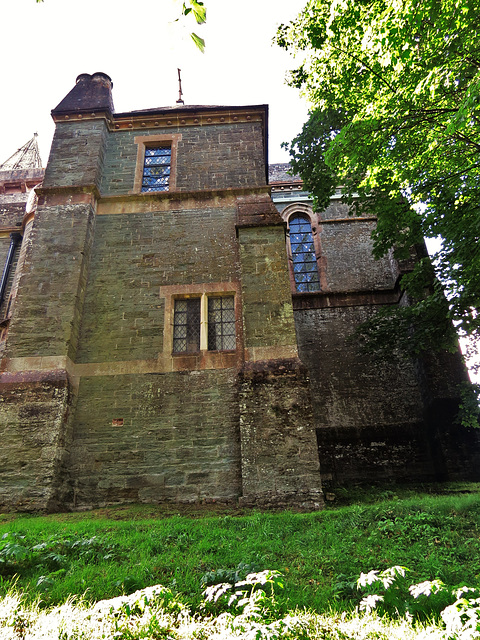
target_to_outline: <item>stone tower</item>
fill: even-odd
[[[83,507],[127,500],[154,501],[241,500],[260,505],[296,504],[315,509],[322,505],[318,457],[306,369],[298,358],[285,248],[284,224],[270,198],[267,182],[267,106],[237,107],[184,106],[114,114],[109,76],[100,73],[80,75],[74,88],[52,112],[56,130],[42,188],[37,189],[38,205],[14,313],[6,338],[1,379],[3,396],[2,433],[10,448],[1,476],[0,501],[17,508]]]

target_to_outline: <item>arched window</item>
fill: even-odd
[[[288,221],[290,240],[290,245],[295,286],[297,292],[311,292],[320,290],[320,282],[311,224],[309,218],[305,216],[297,214],[293,214]]]

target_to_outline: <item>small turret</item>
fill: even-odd
[[[76,85],[58,105],[52,111],[52,116],[59,115],[65,113],[79,113],[97,111],[105,111],[111,114],[114,112],[112,93],[113,82],[107,74],[101,72],[97,72],[91,75],[85,73],[79,75],[76,80]]]

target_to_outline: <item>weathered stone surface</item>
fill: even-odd
[[[98,216],[96,228],[78,358],[78,362],[99,362],[113,360],[131,360],[157,358],[163,347],[164,315],[164,299],[160,295],[160,286],[233,281],[238,279],[238,263],[236,259],[235,210],[220,203],[218,207],[203,208],[196,210],[136,213]]]
[[[264,362],[248,363],[240,373],[240,420],[242,467],[242,504],[257,503],[263,506],[294,506],[319,510],[323,505],[323,496],[320,483],[319,468],[307,370],[298,359]]]
[[[208,189],[219,189],[251,187],[265,185],[264,149],[260,123],[253,122],[234,125],[216,124],[209,126],[197,126],[142,129],[142,136],[171,136],[181,133],[181,139],[178,143],[176,158],[176,190],[181,191],[200,191]],[[138,148],[134,141],[139,131],[120,131],[107,137],[106,145],[105,168],[102,181],[101,190],[103,195],[124,195],[133,190]]]
[[[102,119],[83,121],[73,123],[61,122],[57,123],[47,166],[43,185],[45,189],[52,188],[71,187],[80,188],[85,186],[89,188],[99,187],[103,173],[103,166],[108,135],[107,123]]]
[[[93,506],[122,501],[153,502],[169,501],[190,502],[212,499],[223,501],[236,499],[240,492],[240,451],[238,417],[238,405],[235,370],[224,369],[216,371],[190,371],[181,373],[87,377],[81,380],[69,467],[72,480],[72,493],[68,502],[71,507]]]
[[[379,260],[373,260],[372,255],[373,242],[371,236],[374,226],[374,221],[361,221],[353,219],[346,222],[332,222],[323,224],[321,230],[321,238],[323,254],[326,262],[326,273],[329,291],[355,291],[393,288],[394,284],[390,263],[386,258]],[[325,216],[335,211],[333,206],[326,211]]]
[[[24,511],[41,510],[57,510],[64,505],[62,490],[65,474],[64,462],[71,441],[69,411],[74,406],[75,394],[65,371],[52,371],[40,373],[0,374],[0,436],[3,442],[0,457],[0,507]]]
[[[296,352],[296,341],[287,265],[286,266],[284,239],[285,235],[283,226],[269,226],[238,228],[238,240],[240,247],[240,252],[245,334],[245,346],[250,349],[269,346],[290,347]]]
[[[67,205],[38,208],[32,232],[32,243],[26,256],[16,302],[16,310],[9,329],[8,342],[5,354],[8,358],[54,356],[75,358],[85,290],[94,225],[94,213],[90,205]]]
[[[323,507],[321,476],[327,485],[361,481],[478,478],[478,433],[462,431],[453,422],[458,399],[457,383],[465,378],[459,356],[426,357],[416,362],[397,358],[381,365],[360,353],[351,338],[356,327],[384,304],[401,303],[397,279],[412,263],[397,264],[391,256],[373,262],[371,234],[375,221],[369,218],[349,219],[347,209],[335,195],[331,206],[315,218],[301,184],[277,165],[273,171],[275,208],[266,185],[266,107],[178,107],[114,114],[108,76],[83,74],[72,93],[53,111],[57,127],[33,223],[22,215],[27,192],[38,175],[22,175],[14,184],[0,178],[0,267],[4,264],[11,232],[27,226],[13,312],[0,325],[0,436],[4,445],[0,457],[0,506],[18,509],[83,509],[124,501],[154,502],[235,501],[261,507],[316,509]],[[292,210],[312,220],[322,291],[305,293],[294,292],[286,248],[286,222]],[[154,193],[140,193],[144,149],[150,142],[172,144],[171,190]],[[221,350],[208,331],[223,316],[209,316],[209,298],[226,296],[235,303],[228,324],[236,343]],[[174,334],[182,325],[197,335],[186,352],[174,352]],[[175,301],[196,298],[194,316],[174,322]]]

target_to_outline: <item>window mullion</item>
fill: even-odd
[[[208,297],[204,292],[201,296],[200,311],[200,350],[208,350]]]

